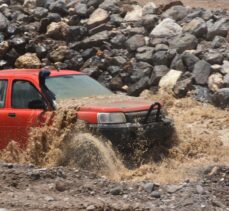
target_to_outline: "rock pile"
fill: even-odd
[[[0,69],[13,68],[38,68],[45,67],[49,68],[76,69],[88,74],[115,91],[121,91],[126,92],[130,95],[137,96],[145,89],[157,90],[158,87],[172,89],[176,97],[184,97],[191,89],[197,99],[210,102],[223,108],[229,106],[229,10],[224,9],[212,10],[200,8],[192,8],[186,7],[178,0],[174,0],[167,4],[158,6],[151,2],[142,7],[131,0],[28,0],[0,0]]]

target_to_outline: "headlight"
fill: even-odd
[[[98,113],[97,115],[97,119],[98,123],[104,124],[111,123],[125,123],[126,121],[125,115],[122,113]]]

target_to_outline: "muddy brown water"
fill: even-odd
[[[158,154],[162,159],[158,162],[150,161],[146,164],[131,170],[125,167],[123,163],[122,158],[113,148],[112,144],[101,137],[95,136],[89,133],[82,122],[78,122],[75,118],[75,110],[84,103],[75,101],[70,101],[64,105],[60,103],[53,122],[51,126],[46,125],[41,128],[34,128],[31,132],[27,149],[23,151],[18,148],[16,143],[12,142],[8,145],[7,149],[1,152],[0,159],[8,162],[31,163],[43,167],[49,167],[62,165],[65,166],[81,168],[90,170],[114,180],[132,180],[136,181],[147,180],[152,180],[161,183],[170,183],[179,182],[190,178],[194,180],[198,177],[198,173],[204,167],[214,164],[227,164],[229,160],[229,110],[221,110],[207,104],[198,103],[190,98],[175,99],[166,93],[160,93],[157,97],[147,93],[141,97],[148,100],[162,99],[165,103],[165,107],[170,117],[174,120],[174,124],[176,131],[174,146],[167,150],[166,155],[160,148],[152,149],[152,153]],[[136,150],[136,157],[138,157],[138,161],[144,160],[144,153],[140,150]],[[90,98],[86,100],[88,104],[90,100],[92,103],[95,99]]]

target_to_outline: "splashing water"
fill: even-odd
[[[90,134],[82,123],[77,121],[75,117],[75,109],[78,109],[75,105],[70,108],[64,107],[58,109],[55,114],[52,125],[46,125],[41,128],[35,128],[31,130],[30,136],[27,149],[24,151],[17,147],[16,142],[11,142],[6,149],[0,154],[0,159],[10,162],[32,163],[36,165],[48,167],[61,165],[81,168],[94,171],[101,175],[105,175],[110,178],[117,180],[121,179],[134,180],[152,180],[162,183],[171,183],[178,182],[191,178],[195,179],[198,175],[198,171],[205,166],[215,164],[226,164],[229,160],[229,132],[228,128],[229,122],[229,111],[218,109],[210,105],[198,103],[190,98],[186,98],[177,100],[165,93],[161,93],[156,96],[148,95],[144,98],[151,99],[160,99],[164,100],[168,115],[173,119],[176,130],[175,145],[164,153],[160,148],[151,149],[147,151],[152,154],[159,154],[162,158],[160,162],[149,162],[133,170],[125,168],[119,156],[113,149],[111,143],[101,137],[97,137]],[[136,150],[136,156],[140,160],[144,160],[145,154]]]

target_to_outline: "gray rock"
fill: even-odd
[[[162,44],[157,44],[155,47],[155,51],[168,51],[169,49],[168,45]]]
[[[7,18],[0,12],[0,31],[2,31],[6,30],[6,29],[8,26],[9,22]]]
[[[77,15],[78,13],[78,15],[83,17],[87,17],[88,13],[88,9],[86,4],[79,3],[79,5],[78,3],[75,7],[75,11]]]
[[[154,48],[150,47],[143,46],[145,47],[141,47],[137,49],[137,52],[135,56],[137,60],[139,60],[145,62],[151,63],[152,61],[153,54],[154,50]]]
[[[223,60],[223,55],[220,53],[216,51],[210,51],[206,53],[205,52],[204,58],[207,62],[213,65],[214,64],[222,64]]]
[[[229,107],[229,88],[221,88],[223,89],[219,89],[218,92],[215,93],[212,97],[212,101],[214,105],[220,107],[220,108],[224,108]]]
[[[168,185],[167,188],[167,192],[170,193],[174,193],[183,188],[183,185]]]
[[[193,82],[192,74],[189,72],[185,72],[178,80],[174,87],[173,88],[173,92],[175,96],[176,97],[180,98],[185,97],[188,91],[191,90],[192,86],[192,80]]]
[[[175,22],[175,21],[169,18],[167,18],[162,21],[152,30],[151,35],[154,37],[170,37],[177,36],[182,34],[182,27],[176,23]]]
[[[182,20],[183,19],[187,16],[188,12],[186,8],[184,6],[178,5],[179,6],[174,6],[165,11],[162,15],[163,17],[167,18],[171,18],[176,21]]]
[[[157,65],[159,66],[154,66],[153,73],[152,71],[151,77],[149,83],[151,85],[158,85],[159,82],[162,77],[166,75],[169,71],[169,68],[167,66],[163,65]]]
[[[33,16],[37,19],[35,20],[39,20],[46,17],[48,14],[48,9],[41,7],[36,7],[33,11]]]
[[[137,35],[139,34],[135,35],[131,37],[126,41],[126,45],[129,51],[135,51],[136,49],[145,45],[145,39],[143,35]]]
[[[183,62],[181,54],[176,54],[176,55],[173,59],[170,66],[170,69],[174,69],[176,70],[183,71],[183,73],[186,69],[186,68]]]
[[[208,78],[211,72],[211,65],[205,61],[203,60],[198,61],[194,66],[193,75],[193,76],[196,83],[196,84],[201,85],[206,85],[208,82]]]
[[[95,10],[90,16],[87,22],[88,26],[91,28],[99,25],[106,22],[109,18],[109,15],[107,11],[103,9],[99,8]]]
[[[123,191],[123,188],[120,186],[117,187],[113,188],[110,190],[110,193],[113,195],[121,195]]]
[[[155,14],[157,9],[156,5],[152,2],[149,2],[143,6],[143,16],[151,14]]]
[[[107,69],[112,76],[114,76],[120,73],[122,70],[120,67],[121,66],[109,66]]]
[[[161,197],[161,193],[158,191],[154,191],[149,195],[155,198],[160,198]]]
[[[224,80],[223,81],[224,87],[229,88],[229,73],[224,76]]]
[[[109,39],[109,35],[107,31],[103,31],[101,32],[100,32],[89,37],[87,37],[81,41],[80,42],[76,42],[71,44],[70,47],[71,48],[76,50],[89,48],[93,46],[94,47],[100,47],[103,43],[103,42],[108,40]]]
[[[210,24],[208,27],[208,31],[207,38],[210,40],[214,39],[214,37],[218,35],[219,36],[223,36],[224,38],[227,34],[229,30],[229,18],[221,18],[221,19],[214,23],[215,24]]]
[[[96,8],[104,1],[102,0],[88,0],[87,3],[88,7],[94,6],[92,7]]]
[[[126,40],[126,37],[122,34],[117,34],[116,36],[111,39],[111,43],[115,46],[114,47],[118,48],[116,47],[121,48],[122,48]]]
[[[182,60],[187,70],[191,71],[192,72],[194,68],[195,62],[196,64],[199,60],[199,58],[193,54],[189,52],[184,52],[182,55]]]
[[[150,193],[154,190],[155,186],[154,183],[149,182],[149,183],[144,184],[143,187],[146,192]]]
[[[110,15],[110,23],[117,26],[121,26],[119,25],[123,22],[123,18],[119,15],[121,14],[114,14]]]
[[[183,30],[186,32],[188,32],[196,36],[197,37],[202,37],[206,35],[207,31],[207,25],[205,21],[201,18],[198,17],[194,19],[188,23],[189,24],[184,25]]]
[[[105,10],[110,11],[113,13],[117,13],[119,12],[119,8],[118,3],[121,1],[119,0],[106,0],[98,6],[100,7],[98,8],[101,8]]]
[[[167,51],[162,50],[164,51],[158,51],[153,54],[152,61],[154,65],[165,65],[169,67],[175,55],[174,56],[173,52]]]
[[[227,46],[227,40],[223,37],[219,36],[215,36],[211,44],[212,48],[220,48],[225,46],[226,44]]]
[[[139,96],[139,95],[142,91],[148,87],[148,85],[149,77],[147,77],[145,76],[135,83],[129,86],[127,91],[128,95],[135,96]]]
[[[58,1],[53,1],[49,6],[49,10],[54,13],[57,13],[63,16],[68,14],[68,10],[64,1],[60,0],[56,0]]]
[[[127,13],[124,18],[124,20],[128,22],[137,21],[141,20],[142,16],[142,7],[138,5],[131,5],[131,8],[133,8],[129,11]]]
[[[178,53],[181,53],[185,51],[186,50],[196,49],[197,45],[198,45],[198,41],[196,37],[194,35],[190,34],[185,34],[181,36],[179,36],[177,37],[170,42],[170,46],[172,49],[176,49]]]
[[[212,97],[210,92],[208,88],[202,86],[196,85],[192,86],[194,87],[193,94],[193,98],[198,101],[206,103],[211,103],[211,97]]]
[[[204,193],[204,190],[202,186],[200,185],[196,185],[196,189],[197,193],[202,194]]]

